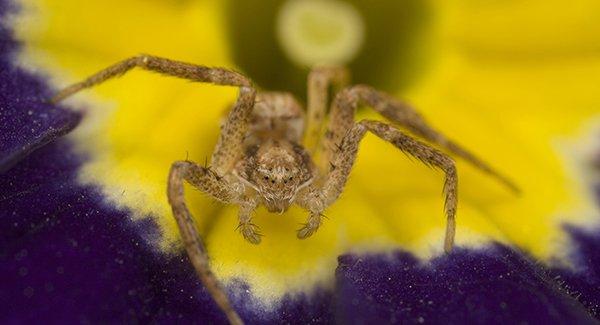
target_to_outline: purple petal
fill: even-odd
[[[557,282],[576,299],[590,310],[595,317],[600,318],[600,234],[597,228],[590,230],[586,230],[572,226],[566,226],[566,230],[571,236],[573,242],[572,253],[572,259],[576,267],[575,269],[556,268],[552,269],[553,278]]]
[[[0,29],[0,87],[0,174],[6,171],[19,161],[35,150],[61,136],[65,134],[75,127],[79,121],[80,115],[74,112],[52,106],[44,102],[50,97],[51,93],[39,78],[35,78],[11,64],[11,60],[17,49],[17,43],[13,40],[10,30],[3,25]],[[3,1],[0,5],[0,17],[4,17],[8,12],[10,6]]]
[[[161,233],[151,217],[135,223],[124,210],[106,205],[98,189],[77,183],[77,170],[85,158],[76,155],[66,140],[51,141],[75,127],[80,115],[43,102],[52,93],[42,80],[12,65],[11,56],[18,47],[8,30],[3,27],[0,31],[0,172],[5,171],[0,178],[0,323],[58,323],[91,322],[224,323],[225,319],[197,280],[188,260],[183,254],[169,255],[159,251],[152,244]],[[595,323],[600,299],[600,238],[599,234],[569,227],[575,244],[573,258],[579,268],[575,271],[560,269],[549,270],[520,253],[501,245],[479,250],[459,249],[453,254],[435,259],[424,265],[409,254],[398,252],[388,255],[340,256],[334,291],[317,290],[310,295],[290,293],[274,311],[266,311],[248,302],[253,299],[250,287],[248,295],[236,301],[236,307],[249,323],[401,323],[569,323]],[[6,1],[0,0],[0,17],[9,10]],[[231,285],[246,289],[246,284],[241,281]]]
[[[359,256],[349,255],[340,257],[337,273],[338,308],[339,322],[344,323],[361,324],[382,323],[475,323],[479,324],[500,323],[535,323],[548,324],[574,322],[580,324],[596,322],[583,306],[558,285],[545,270],[519,253],[500,245],[480,250],[459,249],[448,256],[437,258],[424,265],[409,254]]]

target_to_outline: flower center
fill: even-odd
[[[277,39],[284,52],[295,64],[308,67],[318,64],[346,64],[356,57],[362,48],[365,36],[365,25],[362,17],[357,9],[349,3],[336,0],[289,0],[282,5],[277,15],[276,22]]]

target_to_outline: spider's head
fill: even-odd
[[[262,198],[262,202],[270,212],[285,212],[293,202],[298,191],[308,185],[309,185],[313,177],[313,166],[309,156],[302,147],[286,142],[270,141],[258,147],[249,149],[243,165],[243,170],[238,170],[238,174],[252,186],[259,193]]]

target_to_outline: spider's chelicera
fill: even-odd
[[[224,203],[239,205],[239,229],[244,238],[257,245],[262,237],[252,222],[252,213],[261,203],[271,212],[283,213],[294,203],[308,211],[307,222],[296,234],[301,239],[309,237],[320,227],[323,211],[340,197],[357,154],[359,143],[366,133],[370,132],[426,164],[445,172],[445,209],[447,220],[444,248],[448,252],[453,248],[457,199],[457,173],[453,160],[445,153],[400,131],[396,126],[403,127],[424,140],[468,161],[484,172],[494,177],[514,191],[518,191],[516,186],[481,160],[434,129],[410,106],[366,85],[347,86],[349,79],[347,71],[339,67],[319,67],[312,70],[308,79],[308,100],[306,113],[290,93],[278,92],[257,92],[249,79],[240,73],[222,68],[212,68],[146,55],[141,55],[124,60],[64,89],[50,100],[56,103],[79,91],[125,73],[135,67],[190,80],[240,88],[238,98],[222,127],[219,139],[212,156],[210,167],[200,165],[190,161],[173,162],[168,179],[168,197],[187,252],[202,282],[231,323],[241,324],[242,320],[232,306],[222,287],[210,270],[207,254],[184,200],[183,180]],[[391,124],[373,120],[354,121],[355,110],[361,105],[369,106],[386,118]],[[331,87],[335,94],[330,109],[328,95]],[[318,153],[319,161],[313,161],[312,153]]]

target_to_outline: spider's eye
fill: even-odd
[[[275,184],[275,180],[271,180],[271,183],[274,184]]]
[[[266,180],[267,180],[270,178],[267,176],[262,177]]]

